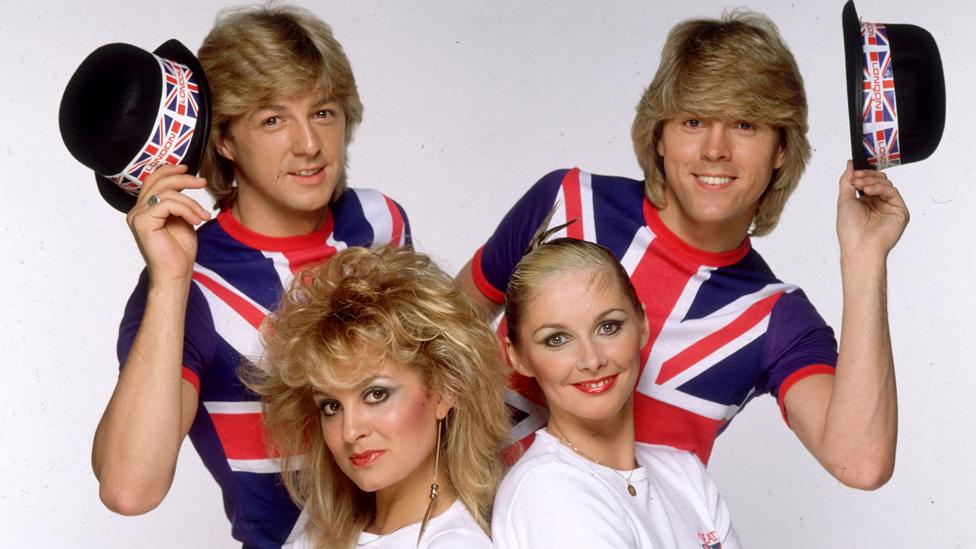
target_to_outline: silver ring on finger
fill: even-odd
[[[152,207],[160,203],[160,199],[158,195],[154,194],[148,198],[148,199],[147,203],[148,207]]]

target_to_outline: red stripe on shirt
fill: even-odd
[[[566,173],[562,181],[562,188],[565,201],[566,219],[565,221],[571,224],[566,227],[567,237],[580,240],[584,239],[582,204],[580,189],[579,175],[580,171],[578,168],[574,168]]]
[[[256,307],[248,301],[232,291],[221,285],[209,277],[199,272],[194,271],[192,275],[192,279],[203,285],[229,306],[256,329],[259,329],[265,317],[265,313]]]
[[[665,445],[695,453],[703,463],[707,465],[716,436],[724,421],[707,418],[677,407],[651,398],[640,393],[634,393],[634,416],[640,420],[635,422],[635,439],[640,442]]]
[[[400,210],[390,198],[384,196],[385,201],[391,216],[392,224],[392,231],[390,240],[390,244],[395,247],[399,246],[402,238],[404,227],[404,222]]]
[[[289,268],[293,275],[298,273],[302,268],[308,265],[329,259],[337,253],[336,248],[323,244],[314,248],[293,252],[282,252],[282,255],[287,259]]]
[[[300,270],[307,265],[329,259],[337,253],[336,248],[327,244],[329,238],[332,234],[334,226],[334,219],[330,214],[326,220],[325,226],[315,233],[318,240],[311,246],[281,251],[282,255],[287,259],[290,271],[295,275]]]
[[[235,414],[221,413],[211,413],[210,416],[227,458],[244,460],[253,459],[266,459],[271,457],[264,441],[264,435],[261,412]]]
[[[689,280],[696,272],[681,266],[680,270],[668,262],[661,253],[656,252],[656,248],[662,244],[655,239],[649,245],[630,277],[641,302],[645,304],[649,327],[648,349],[652,347],[660,333],[670,313],[675,306]]]
[[[664,383],[696,364],[711,354],[747,332],[758,324],[769,315],[774,305],[783,294],[781,292],[769,296],[753,304],[735,319],[720,329],[703,338],[663,363],[656,380],[657,385]]]

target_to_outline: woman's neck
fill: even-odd
[[[621,470],[635,469],[635,444],[633,410],[633,397],[614,417],[601,420],[589,420],[551,410],[547,429],[565,445],[585,458],[605,466]]]
[[[424,462],[414,474],[394,485],[376,492],[374,518],[365,530],[370,533],[384,535],[422,521],[430,501],[433,466],[433,458]],[[437,474],[438,498],[431,512],[431,518],[442,513],[453,504],[455,497],[450,488],[445,465],[441,463]]]

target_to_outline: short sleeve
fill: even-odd
[[[379,191],[368,188],[349,188],[331,207],[334,218],[333,234],[336,239],[351,245],[370,247],[388,245],[395,247],[412,246],[412,235],[408,217],[403,207],[391,198]]]
[[[606,492],[594,478],[567,464],[555,462],[540,465],[525,473],[511,492],[510,499],[500,506],[496,503],[492,526],[492,535],[496,549],[529,549],[541,547],[585,547],[589,549],[614,549],[637,546],[638,539],[624,518],[628,514],[617,502],[605,496]]]
[[[537,229],[552,209],[561,184],[568,170],[557,170],[546,175],[532,186],[507,213],[488,240],[475,254],[472,264],[472,274],[476,285],[485,297],[501,304],[511,274],[524,253]]]
[[[806,376],[821,373],[833,373],[837,360],[837,344],[832,331],[801,290],[796,290],[782,296],[775,305],[770,318],[763,353],[764,375],[760,383],[759,392],[768,392],[775,396],[781,405],[786,392],[792,384]]]
[[[387,198],[391,207],[391,212],[395,216],[399,216],[400,220],[400,234],[394,233],[392,240],[396,247],[412,247],[412,232],[408,216],[404,208],[397,202],[392,199]]]
[[[214,355],[216,346],[214,325],[206,300],[199,288],[195,284],[191,284],[188,299],[185,321],[183,359],[183,377],[195,385],[199,393],[199,381],[205,366]],[[117,354],[121,368],[126,360],[140,326],[146,305],[148,289],[148,272],[144,270],[126,305],[120,326],[117,344]]]

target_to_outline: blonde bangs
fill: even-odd
[[[201,167],[201,175],[207,179],[207,189],[214,197],[218,208],[223,208],[232,202],[235,195],[233,163],[217,154],[216,145],[232,118],[244,115],[262,106],[272,104],[277,99],[310,93],[321,93],[324,98],[342,104],[346,127],[346,145],[350,142],[358,125],[362,119],[363,109],[350,63],[341,45],[334,37],[330,27],[307,10],[292,6],[263,5],[224,9],[219,13],[214,27],[205,39],[197,55],[207,76],[212,96],[212,133]],[[346,188],[346,175],[343,171],[331,199],[337,200]]]
[[[793,57],[772,21],[760,14],[743,10],[727,12],[721,19],[695,19],[681,22],[671,30],[662,51],[660,64],[653,80],[638,103],[632,129],[632,137],[635,153],[645,175],[645,193],[650,202],[659,209],[666,207],[663,159],[657,153],[657,145],[661,137],[663,124],[679,112],[723,120],[740,120],[769,125],[777,129],[786,158],[783,168],[774,171],[772,180],[761,200],[750,234],[760,236],[769,233],[777,224],[788,197],[796,187],[810,157],[810,147],[807,137],[807,104],[803,81]]]

